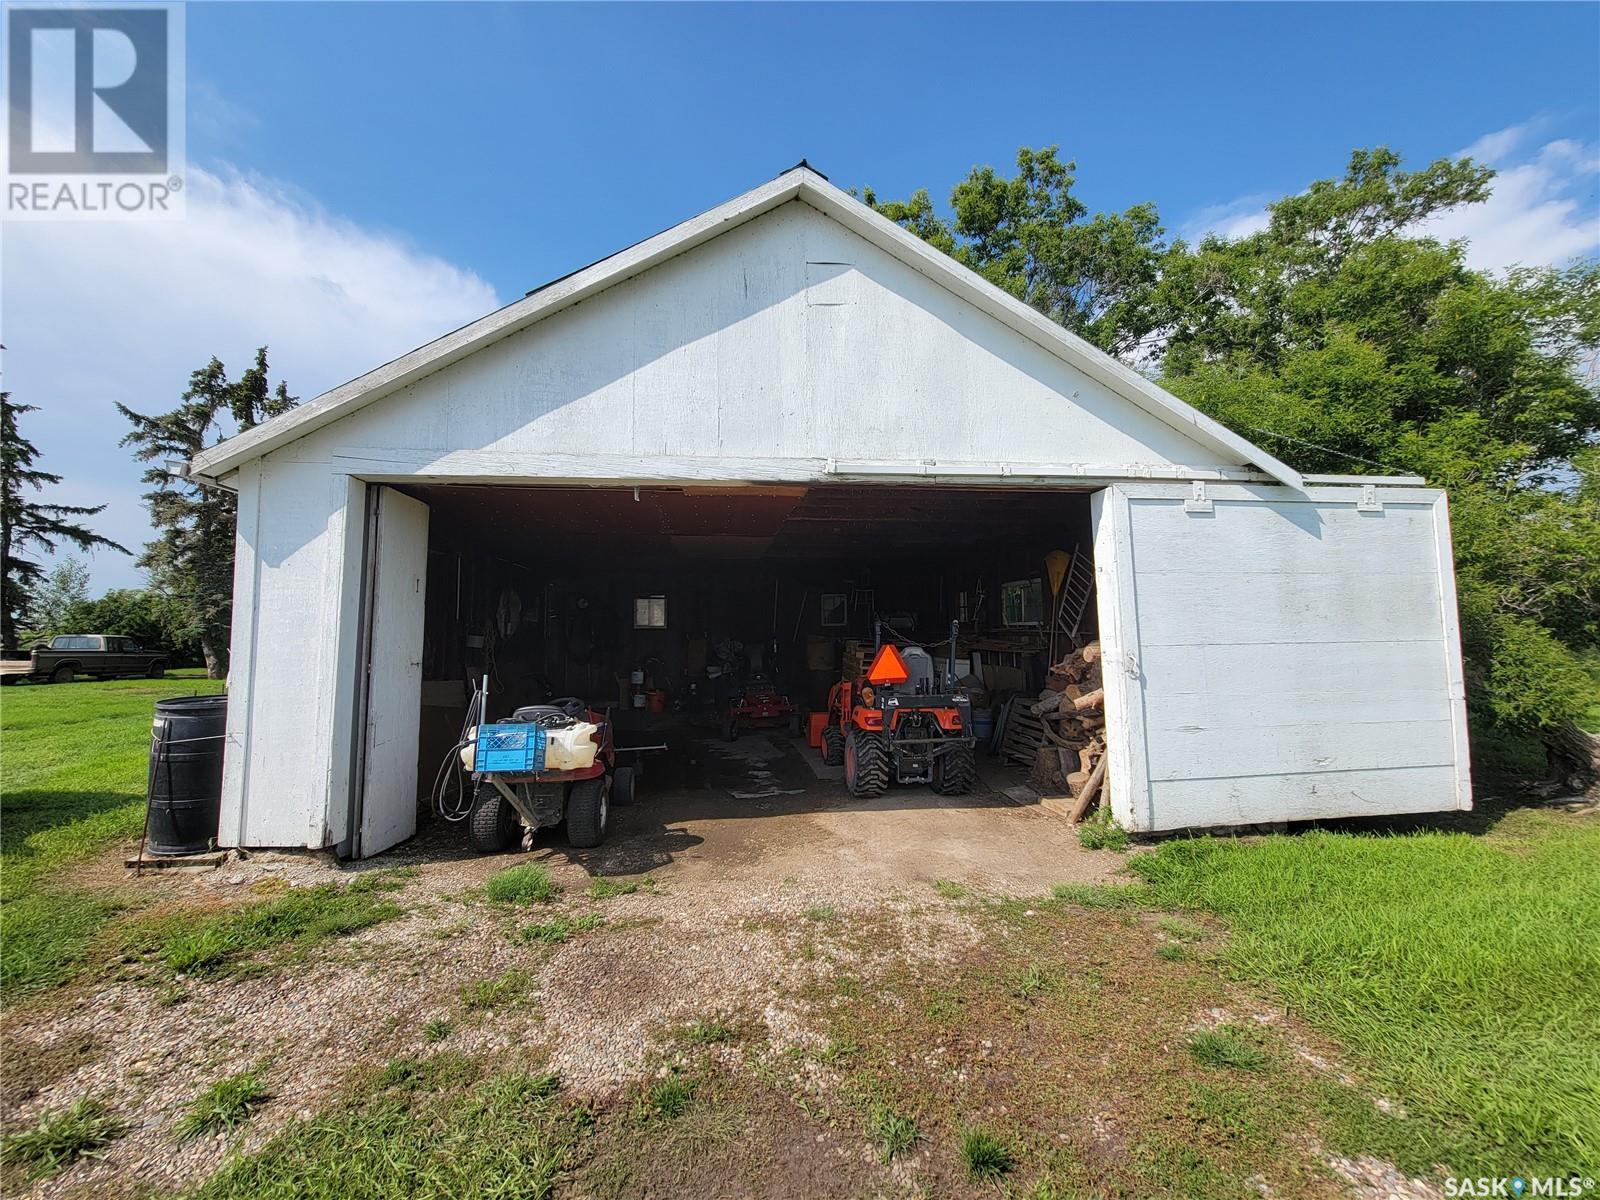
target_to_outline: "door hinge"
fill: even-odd
[[[1207,494],[1204,480],[1194,480],[1190,497],[1184,500],[1184,511],[1189,512],[1201,512],[1208,513],[1213,511],[1213,504]]]

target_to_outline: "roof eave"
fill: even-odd
[[[1298,491],[1306,485],[1298,472],[965,267],[838,188],[810,167],[801,165],[740,196],[560,280],[321,395],[309,403],[201,452],[191,463],[191,474],[211,480],[301,437],[533,323],[714,238],[793,199],[801,199],[952,292],[1073,365],[1146,412],[1216,452],[1254,466]]]

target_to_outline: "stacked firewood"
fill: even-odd
[[[1107,794],[1104,701],[1100,644],[1093,641],[1049,668],[1044,689],[1027,711],[1040,721],[1042,734],[1031,781],[1048,794],[1065,792],[1074,798],[1072,817],[1079,820],[1097,800]]]

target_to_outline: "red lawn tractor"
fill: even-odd
[[[970,697],[947,676],[941,685],[935,681],[929,664],[914,676],[905,656],[881,637],[873,660],[864,678],[837,682],[829,693],[827,722],[821,733],[823,762],[844,765],[846,787],[852,796],[873,797],[882,794],[890,783],[927,783],[940,795],[968,794],[976,782],[975,739],[972,735]],[[954,662],[956,625],[952,623],[950,663]],[[920,664],[929,663],[924,653]]]
[[[753,728],[789,728],[797,732],[798,710],[788,697],[779,692],[775,684],[762,675],[754,675],[744,683],[738,694],[732,696],[723,714],[722,731],[725,739],[730,742],[735,741],[742,730]]]
[[[566,696],[548,704],[520,707],[505,721],[480,727],[470,757],[463,748],[463,763],[477,781],[468,825],[474,849],[486,853],[508,850],[521,841],[527,849],[536,830],[566,822],[568,841],[575,848],[599,846],[608,832],[611,805],[632,802],[636,768],[618,764],[612,722],[605,712],[593,710],[581,700]],[[564,730],[590,730],[589,764],[569,769],[546,769],[545,764],[515,761],[528,744],[527,731],[536,728],[553,740]],[[513,749],[494,749],[497,739]]]

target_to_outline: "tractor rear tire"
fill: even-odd
[[[587,849],[601,845],[606,835],[609,824],[609,781],[603,776],[572,783],[569,791],[566,808],[566,821],[569,844],[575,848]]]
[[[948,750],[934,759],[931,778],[931,788],[939,795],[965,795],[972,791],[976,781],[976,766],[973,746],[965,745]]]
[[[490,782],[484,781],[479,784],[469,815],[470,838],[474,849],[481,853],[499,853],[509,850],[517,844],[521,830],[520,818],[515,809]]]
[[[870,798],[881,795],[887,788],[890,774],[889,751],[883,735],[852,728],[846,736],[844,751],[846,788],[853,797]]]
[[[837,726],[826,726],[821,733],[821,755],[824,765],[836,766],[844,763],[844,754],[845,738],[843,732]]]

